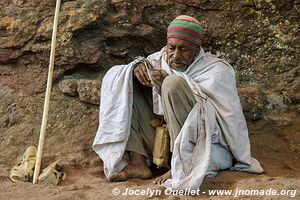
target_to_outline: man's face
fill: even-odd
[[[167,56],[167,60],[171,68],[178,71],[185,71],[189,65],[193,62],[196,55],[198,55],[199,51],[200,48],[192,43],[188,41],[176,38],[168,38],[167,43],[167,50],[166,48]]]

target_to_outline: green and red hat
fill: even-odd
[[[186,15],[179,15],[181,16],[176,17],[170,24],[167,30],[167,38],[177,38],[189,41],[193,43],[198,46],[200,46],[203,38],[203,29],[198,20],[190,16]]]

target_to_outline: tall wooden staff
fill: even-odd
[[[40,133],[38,148],[36,161],[33,179],[33,183],[36,184],[37,182],[40,170],[41,163],[42,153],[46,131],[47,122],[48,118],[48,114],[50,97],[52,85],[52,81],[54,65],[55,56],[56,38],[58,23],[58,17],[60,8],[61,0],[57,0],[56,3],[55,13],[54,18],[53,27],[52,38],[51,47],[50,58],[48,75],[46,92],[44,106],[42,122]]]

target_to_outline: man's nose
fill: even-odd
[[[173,55],[174,59],[176,60],[180,59],[180,53],[178,49],[176,48]]]

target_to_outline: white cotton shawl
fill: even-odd
[[[152,54],[148,58],[154,67],[164,69],[170,74],[175,74],[183,77],[187,82],[193,91],[198,102],[194,107],[188,116],[175,142],[173,152],[171,163],[171,169],[172,179],[167,180],[164,184],[165,187],[175,189],[183,189],[187,188],[198,189],[202,182],[205,175],[209,174],[210,168],[210,160],[213,156],[212,143],[217,144],[230,151],[237,162],[232,168],[234,170],[245,171],[255,173],[262,173],[263,170],[258,161],[251,157],[247,126],[237,92],[234,71],[230,65],[225,61],[210,54],[205,53],[202,49],[195,60],[185,72],[178,72],[171,69],[165,60],[165,47],[159,52]],[[109,70],[102,81],[99,121],[99,125],[93,145],[93,149],[100,157],[103,161],[104,167],[104,172],[107,177],[114,172],[120,171],[125,167],[127,163],[123,158],[127,141],[130,133],[130,127],[133,97],[132,92],[132,72],[135,62],[125,65],[116,66]],[[153,89],[153,111],[157,114],[164,114],[160,97]]]

